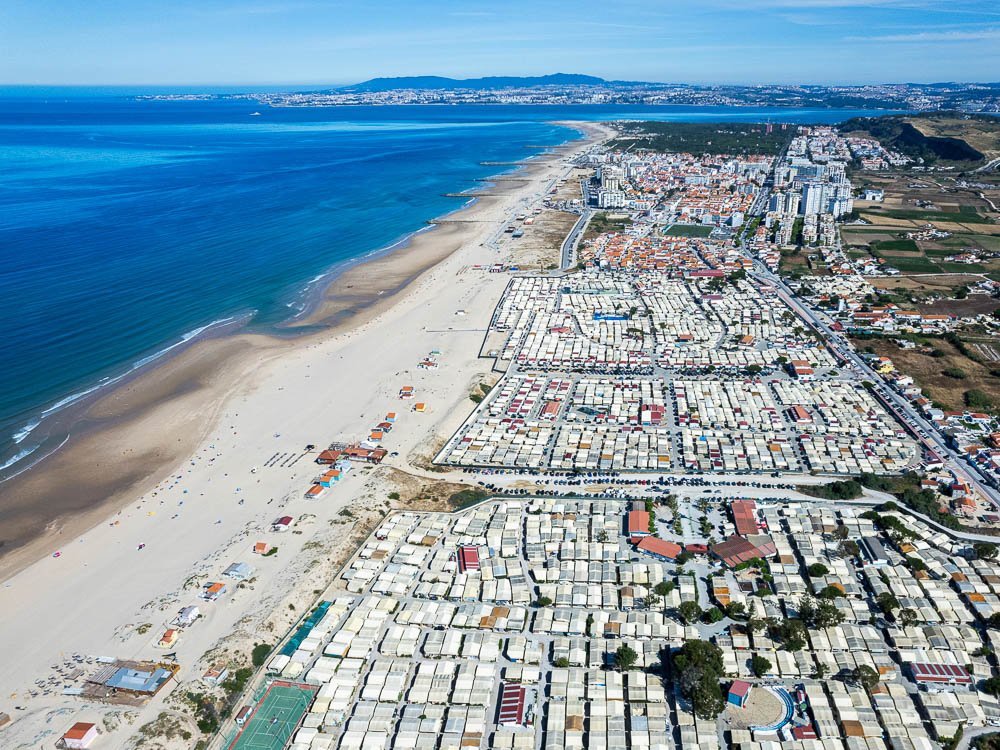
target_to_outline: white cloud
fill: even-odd
[[[958,42],[983,40],[1000,39],[1000,28],[984,28],[980,29],[921,32],[867,36],[858,36],[846,37],[847,41],[899,43]]]

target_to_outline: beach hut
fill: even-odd
[[[275,519],[272,523],[272,531],[277,532],[284,532],[291,528],[295,518],[286,515]]]
[[[305,491],[305,499],[318,499],[325,491],[328,484],[325,486],[321,483],[312,485]]]
[[[200,612],[197,606],[189,605],[181,609],[173,623],[179,627],[187,627],[193,624],[200,616]]]
[[[267,555],[272,548],[267,542],[259,541],[254,544],[253,553],[261,555]]]
[[[225,577],[240,581],[245,580],[253,574],[255,568],[244,562],[237,562],[229,565],[223,573]]]
[[[422,402],[419,402],[414,405],[413,410],[418,413],[423,413],[426,409],[426,404]]]
[[[174,645],[180,637],[180,630],[170,628],[164,631],[164,632],[156,645],[160,648],[168,648]]]
[[[752,684],[742,680],[734,680],[730,687],[727,697],[727,702],[740,708],[744,707],[752,689]]]
[[[399,398],[404,399],[412,399],[414,396],[414,391],[413,386],[405,385],[400,388],[399,394]]]
[[[386,414],[385,419],[386,422],[393,423],[396,421],[397,416],[395,412],[390,412]]]
[[[86,722],[77,722],[63,735],[61,739],[63,747],[73,749],[83,749],[88,748],[98,735],[98,731],[95,724]]]
[[[202,675],[201,680],[204,684],[214,687],[225,681],[228,676],[228,669],[224,666],[214,666],[207,669]]]
[[[221,582],[209,582],[204,586],[200,597],[207,601],[214,601],[221,597],[226,592],[226,585]]]

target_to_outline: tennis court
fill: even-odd
[[[282,750],[306,713],[316,691],[316,687],[276,681],[270,684],[243,728],[228,746],[228,750]]]

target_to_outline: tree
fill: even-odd
[[[552,601],[549,597],[545,596],[540,596],[535,603],[537,607],[547,607],[552,605]]]
[[[805,595],[800,601],[798,608],[798,614],[801,620],[809,624],[813,623],[816,613],[815,601],[811,596]]]
[[[807,570],[810,577],[816,578],[821,577],[827,574],[830,570],[823,563],[817,562],[810,565]]]
[[[845,540],[848,538],[849,532],[846,526],[842,525],[838,525],[832,533],[833,538],[837,540]]]
[[[262,666],[273,649],[273,645],[260,643],[262,644],[255,644],[251,654],[253,667],[258,667]]]
[[[820,591],[818,595],[820,599],[833,599],[843,597],[845,596],[844,591],[839,587],[830,583]]]
[[[751,658],[750,665],[751,670],[756,677],[761,677],[769,672],[773,666],[771,662],[765,657],[756,654]]]
[[[918,620],[917,612],[913,609],[909,608],[902,608],[896,616],[901,627],[907,628],[915,624]]]
[[[852,540],[846,539],[839,542],[838,549],[839,554],[843,557],[855,558],[859,556],[860,552],[859,544]]]
[[[818,604],[814,625],[819,628],[835,627],[844,621],[844,615],[831,599]]]
[[[659,604],[661,600],[659,596],[655,593],[649,593],[644,598],[644,602],[645,606],[649,609],[653,608]]]
[[[877,671],[866,665],[858,665],[851,673],[852,680],[869,691],[875,688],[879,682],[879,675]]]
[[[678,614],[685,623],[690,625],[698,621],[702,614],[702,608],[694,601],[683,601],[678,607]]]
[[[719,622],[724,618],[724,614],[718,607],[713,607],[703,612],[703,618],[707,623],[712,624]]]
[[[691,702],[692,708],[698,718],[713,719],[721,713],[725,706],[725,701],[720,684],[723,676],[723,660],[721,650],[713,644],[705,641],[694,640],[685,642],[683,646],[674,652],[673,665],[677,678],[677,683],[682,695]]]
[[[982,691],[995,697],[1000,697],[1000,677],[990,677],[982,682]]]
[[[897,597],[890,592],[881,592],[876,598],[876,602],[883,612],[890,614],[901,607]]]
[[[569,659],[566,657],[559,657],[554,660],[553,665],[558,668],[568,668],[570,665]]]
[[[821,663],[816,666],[814,673],[814,679],[821,680],[828,674],[829,668],[825,663]]]
[[[615,663],[620,671],[626,671],[632,668],[635,664],[638,658],[638,654],[631,647],[626,644],[622,644],[615,652]]]
[[[746,608],[743,603],[734,601],[729,603],[725,608],[726,616],[733,619],[742,619],[746,617]]]
[[[673,581],[660,581],[654,586],[653,590],[655,594],[661,597],[666,597],[675,589],[676,585]]]
[[[998,548],[996,544],[985,542],[977,542],[973,544],[973,550],[978,558],[989,560],[996,559],[998,552]]]

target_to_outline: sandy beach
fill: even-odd
[[[573,124],[589,136],[529,162],[514,181],[499,181],[488,195],[396,249],[350,268],[331,284],[311,315],[300,321],[310,332],[287,337],[240,334],[205,340],[92,403],[71,442],[32,470],[0,486],[0,518],[6,542],[0,558],[0,609],[6,613],[0,628],[0,707],[15,720],[4,731],[4,747],[32,747],[52,742],[71,720],[101,721],[115,748],[163,709],[177,710],[162,694],[144,708],[127,711],[87,705],[59,694],[62,677],[52,671],[73,653],[151,659],[163,654],[154,645],[171,619],[232,561],[255,565],[254,581],[213,604],[199,602],[205,617],[185,632],[176,647],[183,682],[197,678],[214,660],[247,659],[247,649],[256,639],[276,640],[327,583],[339,559],[389,506],[388,494],[402,477],[435,476],[420,468],[472,409],[468,390],[488,374],[489,364],[477,358],[483,335],[508,276],[473,268],[499,260],[489,241],[513,215],[539,203],[552,184],[569,171],[568,157],[611,132],[600,125]],[[389,411],[399,412],[398,423],[384,443],[394,454],[379,468],[358,468],[317,502],[302,497],[317,468],[303,447],[360,439]],[[414,413],[397,395],[402,384],[414,386],[417,401],[427,402],[427,413]],[[297,519],[292,532],[272,533],[269,522],[285,513]],[[432,348],[442,351],[438,370],[421,370],[415,366]],[[280,547],[276,556],[261,559],[250,551],[259,539]]]

